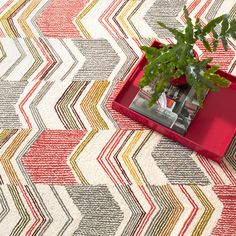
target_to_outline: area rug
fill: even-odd
[[[228,12],[231,19],[236,18],[236,0],[68,0],[0,0],[0,7],[0,235],[49,235],[109,236],[116,235],[220,235],[236,235],[236,137],[233,141],[223,161],[218,164],[198,154],[123,116],[111,108],[111,103],[125,81],[129,73],[142,55],[139,45],[149,45],[154,38],[168,43],[173,40],[168,32],[158,27],[157,20],[162,21],[171,26],[181,27],[184,23],[182,7],[186,5],[192,17],[200,17],[205,24],[212,18]],[[221,64],[221,69],[236,75],[236,42],[230,39],[228,52],[224,52],[222,46],[214,54],[215,62]],[[199,44],[198,51],[204,48]]]

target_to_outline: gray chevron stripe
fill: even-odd
[[[41,221],[36,230],[35,230],[33,235],[36,235],[43,236],[45,232],[53,222],[53,219],[51,215],[47,209],[44,202],[43,202],[42,198],[39,193],[36,187],[36,185],[32,184],[31,183],[31,187],[27,186],[26,187],[31,196],[31,198],[34,198],[34,201],[39,213],[40,213],[41,219]],[[34,193],[34,196],[31,195],[33,195],[32,192]],[[36,201],[37,198],[37,203]]]
[[[140,40],[142,43],[142,45],[149,46],[150,46],[153,41],[153,39],[149,38],[140,38]]]
[[[63,40],[64,39],[59,39],[61,43],[66,49],[68,51],[74,62],[68,71],[63,75],[61,79],[63,81],[66,77],[67,79],[67,77],[70,73],[76,66],[78,63],[78,61],[70,49],[66,44],[66,40],[65,39]]]
[[[3,46],[1,42],[0,43],[0,50],[2,55],[0,59],[0,64],[7,56]]]
[[[76,74],[74,78],[74,79],[79,80],[104,80],[108,79],[108,78],[116,66],[119,62],[120,58],[108,42],[108,41],[104,39],[94,40],[83,40],[73,39],[74,44],[78,47],[80,51],[85,57],[86,61],[83,65],[83,66]]]
[[[41,208],[36,200],[36,197],[31,190],[32,189],[28,186],[25,186],[26,189],[31,199],[34,204],[34,206],[37,210],[37,211],[40,216],[42,220],[40,222],[37,226],[37,227],[34,231],[32,235],[43,235],[43,233],[39,231],[42,230],[44,230],[45,233],[46,230],[53,221],[53,218],[51,217],[50,216],[46,225],[47,227],[44,226],[44,225],[46,222],[47,221],[45,216],[44,213],[43,213]]]
[[[34,142],[38,139],[41,134],[42,134],[43,130],[38,130],[22,149],[16,158],[16,161],[18,166],[28,185],[29,185],[31,189],[34,194],[34,196],[37,200],[37,204],[41,205],[40,206],[41,211],[43,211],[43,215],[44,215],[46,219],[42,219],[42,223],[41,221],[40,226],[41,227],[36,235],[43,236],[45,232],[51,224],[53,221],[53,219],[49,211],[48,211],[42,198],[40,195],[39,191],[37,190],[36,185],[33,184],[30,177],[23,164],[22,159],[22,158],[29,149]],[[53,83],[51,82],[47,82],[47,84]]]
[[[115,235],[116,231],[120,224],[123,219],[123,213],[119,207],[117,203],[113,198],[106,185],[102,185],[96,186],[75,186],[66,186],[66,188],[75,205],[77,206],[81,213],[83,217],[77,229],[74,233],[74,235],[84,236],[91,235],[95,236],[108,235],[110,236]]]
[[[0,213],[0,224],[1,222],[4,218],[5,218],[8,213],[9,213],[10,209],[7,203],[7,201],[1,188],[0,186],[0,203],[2,210]]]
[[[124,229],[122,233],[122,236],[128,236],[135,235],[136,230],[137,232],[138,227],[140,224],[145,215],[145,212],[140,203],[134,194],[129,185],[125,186],[120,186],[119,191],[123,198],[126,202],[130,209],[132,213],[132,214]]]
[[[215,0],[209,9],[205,17],[205,18],[209,21],[215,17],[218,11],[222,4],[223,4],[224,0]]]
[[[154,193],[154,197],[160,209],[153,219],[150,225],[148,230],[145,235],[153,236],[157,235],[161,235],[163,229],[167,223],[173,212],[175,207],[176,207],[175,204],[172,204],[171,199],[170,200],[163,188],[165,186],[151,186],[152,192]]]
[[[21,124],[18,116],[16,113],[14,105],[17,103],[20,96],[23,92],[27,84],[28,83],[24,81],[18,82],[0,81],[0,95],[1,93],[0,100],[0,128],[12,128],[16,129],[21,127]]]
[[[139,1],[139,3],[135,8],[129,15],[127,18],[128,21],[130,25],[137,35],[140,40],[142,37],[141,35],[135,26],[136,25],[132,22],[132,18],[136,13],[137,15],[138,10],[140,9],[142,5],[145,1],[146,0],[143,0]]]
[[[230,20],[235,19],[236,19],[236,4],[234,4],[234,5],[230,11],[229,15],[230,13]]]
[[[71,101],[73,105],[74,100],[76,100],[77,95],[80,95],[85,87],[87,86],[86,83],[88,82],[74,81],[73,81],[64,92],[62,96],[60,98],[55,105],[55,110],[57,113],[61,121],[66,129],[80,129],[79,125],[78,125],[74,116],[73,116],[70,108],[72,108],[71,103]],[[76,118],[80,119],[74,108],[74,114],[77,115]]]
[[[180,27],[181,25],[176,19],[176,18],[186,3],[186,0],[171,0],[173,1],[165,0],[157,0],[148,11],[145,16],[144,18],[147,23],[153,30],[157,35],[158,37],[163,38],[171,37],[172,35],[167,30],[160,27],[157,23],[157,21],[161,21],[167,24],[168,26],[173,27]]]
[[[192,153],[192,151],[181,145],[166,138],[162,137],[162,138],[152,153],[152,155],[158,166],[163,172],[169,180],[171,184],[192,184],[207,185],[210,183],[208,179],[205,175],[203,171],[201,170],[190,156]]]
[[[26,56],[26,54],[18,39],[16,38],[12,40],[15,44],[20,54],[20,57],[16,60],[12,66],[8,68],[6,72],[1,76],[0,80],[5,80],[14,69],[14,68],[21,63]]]
[[[39,129],[43,130],[46,129],[46,125],[45,125],[37,108],[38,105],[47,92],[48,92],[54,83],[55,82],[49,82],[48,80],[37,94],[35,98],[33,100],[29,106],[30,110],[35,121]]]
[[[110,120],[114,126],[115,127],[117,127],[117,125],[109,111],[107,110],[106,106],[108,102],[110,97],[112,94],[117,83],[117,81],[124,80],[125,78],[131,70],[138,58],[137,54],[135,52],[126,41],[127,40],[122,39],[118,39],[117,42],[118,45],[126,55],[126,59],[122,67],[117,74],[107,92],[106,93],[106,94],[103,101],[102,100],[101,106],[104,112]]]
[[[9,192],[10,192],[16,207],[18,211],[21,218],[20,219],[15,226],[11,233],[11,235],[21,235],[22,232],[25,228],[30,220],[30,217],[23,203],[16,186],[10,185],[8,186]]]
[[[33,40],[30,38],[25,38],[25,43],[29,49],[29,50],[31,53],[35,61],[34,62],[31,66],[25,73],[22,78],[22,80],[28,80],[33,73],[38,69],[43,62],[43,60],[39,53],[38,52],[36,48],[32,42]]]
[[[131,70],[132,68],[135,64],[139,58],[137,54],[131,47],[127,42],[125,39],[118,39],[117,42],[118,45],[122,50],[125,54],[126,56],[126,60],[123,65],[122,67],[117,74],[115,78],[116,81],[123,80],[124,80],[127,75]]]
[[[59,40],[57,39],[50,39],[50,40],[46,38],[42,38],[44,39],[45,46],[44,46],[47,52],[53,60],[54,62],[52,68],[50,68],[50,70],[47,75],[46,74],[45,80],[48,80],[52,75],[62,64],[63,63],[62,60],[56,51],[53,47],[52,45],[54,40]]]
[[[225,158],[228,161],[235,171],[236,171],[236,134],[235,136],[231,142],[231,143],[226,153]]]
[[[62,227],[57,236],[59,236],[63,235],[63,234],[69,226],[72,223],[73,219],[66,207],[65,205],[58,194],[56,190],[53,186],[50,186],[51,189],[54,195],[58,201],[61,207],[65,213],[68,219],[64,225]]]
[[[32,184],[31,178],[27,171],[26,170],[23,164],[22,159],[23,157],[27,152],[33,144],[40,136],[43,132],[45,130],[37,130],[33,136],[25,145],[20,151],[16,158],[16,161],[20,170],[22,175],[24,176],[25,180],[27,183],[27,185],[31,186],[33,189],[34,185],[35,184]]]

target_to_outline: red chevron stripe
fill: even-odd
[[[104,155],[106,151],[119,133],[121,131],[117,130],[112,136],[110,139],[103,148],[99,155],[98,154],[97,160],[103,169],[107,174],[110,177],[111,181],[116,185],[114,186],[118,186],[118,182],[116,180],[112,175],[112,174],[106,166],[103,160],[102,159],[102,158]]]
[[[199,17],[199,19],[201,15],[206,11],[207,7],[211,4],[212,0],[208,0],[202,7],[195,16],[195,17]]]
[[[144,187],[145,186],[140,186],[140,188],[145,198],[150,206],[150,208],[148,212],[143,219],[136,234],[137,235],[141,235],[146,225],[147,227],[148,222],[150,219],[152,215],[156,209],[156,207],[150,196],[149,196]]]
[[[215,186],[214,188],[213,186],[214,193],[215,192],[220,200],[223,204],[223,210],[221,216],[221,217],[217,223],[212,233],[212,235],[220,236],[225,235],[236,235],[236,186]]]
[[[125,185],[126,184],[119,173],[116,169],[114,165],[113,164],[110,159],[112,154],[114,150],[117,146],[123,137],[125,135],[126,131],[122,131],[121,133],[116,140],[110,149],[108,153],[105,158],[108,164],[111,168],[119,181],[120,181],[122,185]]]
[[[0,37],[5,37],[5,36],[2,30],[1,29],[0,27]]]
[[[225,174],[234,186],[235,184],[236,186],[236,178],[235,177],[224,162],[222,162],[219,164],[222,169],[223,170]]]
[[[110,12],[105,18],[105,20],[107,23],[115,33],[117,36],[117,37],[121,37],[121,36],[114,26],[110,23],[109,18],[111,15],[122,1],[117,1],[117,4],[115,5],[114,6]]]
[[[122,87],[124,83],[125,82],[118,82],[115,87],[112,94],[111,95],[108,99],[106,106],[108,110],[111,114],[113,118],[117,123],[120,129],[129,129],[127,130],[136,129],[143,129],[143,126],[140,124],[122,115],[118,112],[117,112],[113,109],[112,108],[112,102]]]
[[[208,160],[203,156],[197,154],[197,157],[199,161],[205,169],[207,173],[208,173],[212,180],[213,180],[214,184],[218,184],[223,185],[224,183],[223,179],[220,176],[213,167],[209,161],[210,160]]]
[[[198,5],[201,3],[201,0],[194,0],[187,8],[187,9],[190,15],[192,12],[197,6]],[[181,19],[185,24],[186,20],[184,14],[182,14],[180,18],[181,18]]]
[[[211,64],[220,64],[221,66],[220,70],[228,71],[228,69],[232,61],[235,57],[235,51],[234,51],[229,47],[227,51],[224,50],[221,40],[218,45],[218,48],[216,52],[204,52],[203,56],[200,58],[203,59],[211,57],[213,58],[213,62],[212,60]],[[197,45],[202,51],[205,51],[205,48],[201,42],[197,42],[196,46]]]
[[[0,9],[0,14],[10,6],[10,4],[15,0],[10,0],[4,4]]]
[[[193,208],[189,216],[185,222],[184,222],[183,226],[180,231],[178,235],[185,235],[186,232],[193,220],[196,215],[199,208],[198,207],[191,196],[190,195],[184,187],[185,186],[181,185],[179,187],[183,193],[184,193],[188,200],[191,204],[193,207]]]
[[[31,124],[29,119],[26,113],[23,108],[23,107],[28,100],[32,95],[38,87],[42,81],[43,80],[39,80],[27,94],[21,102],[20,101],[19,108],[20,110],[23,115],[25,120],[27,124],[30,129],[32,128],[32,124]]]
[[[38,212],[41,218],[41,219],[38,224],[36,229],[34,230],[35,229],[30,230],[30,228],[27,232],[28,235],[36,235],[41,229],[47,220],[41,209],[39,204],[36,200],[35,197],[29,187],[30,186],[25,186],[26,190],[28,194],[31,199],[32,203],[33,203],[35,208]]]
[[[75,18],[85,6],[89,1],[90,0],[79,0],[81,1],[75,0],[65,1],[57,0],[53,0],[50,5],[50,6],[47,7],[37,19],[36,22],[43,33],[44,35],[49,37],[76,38],[81,37],[78,30],[74,24],[73,25],[73,21]]]
[[[40,38],[38,42],[38,39],[34,38],[34,40],[38,47],[41,51],[45,57],[47,61],[47,63],[44,67],[37,75],[34,79],[35,80],[40,79],[38,78],[43,79],[45,77],[50,70],[56,63],[55,58],[54,59],[53,55],[50,55],[49,50],[43,40]]]
[[[201,2],[201,0],[194,0],[187,8],[190,14],[193,10],[197,7],[197,4],[198,6]]]
[[[126,136],[126,141],[122,141],[125,143],[121,143],[123,144],[119,147],[119,149],[113,156],[114,159],[117,165],[117,166],[120,170],[120,171],[122,174],[124,178],[129,185],[132,185],[132,181],[131,181],[122,165],[121,161],[119,161],[119,154],[122,150],[123,146],[124,147],[123,145],[128,142],[129,139],[132,135],[134,131],[131,131],[127,137]]]
[[[78,184],[71,170],[67,163],[67,159],[70,155],[76,146],[78,145],[85,134],[85,131],[77,130],[45,130],[41,135],[35,143],[31,147],[28,151],[23,158],[23,163],[32,180],[34,183],[55,184]]]
[[[30,229],[26,232],[26,236],[32,235],[32,232],[36,227],[40,221],[39,215],[37,214],[37,210],[35,209],[34,204],[30,201],[30,197],[27,194],[23,186],[21,185],[19,186],[22,193],[32,213],[35,220],[33,224],[31,225]]]
[[[115,0],[114,0],[98,19],[101,24],[110,34],[114,39],[115,35],[113,33],[114,32],[117,35],[115,36],[121,38],[121,36],[117,30],[115,28],[109,21],[109,18],[111,15],[121,2],[122,0],[119,1]],[[105,20],[105,21],[109,26],[109,27],[103,22],[103,17]],[[109,28],[110,27],[112,30],[109,29]],[[115,3],[117,4],[114,4]],[[113,29],[113,32],[112,31]]]

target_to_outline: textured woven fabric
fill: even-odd
[[[185,3],[193,17],[199,16],[204,24],[214,17],[229,12],[231,19],[236,17],[236,0],[46,0],[0,0],[0,236],[17,235],[66,235],[92,236],[133,235],[227,235],[232,236],[236,234],[236,137],[222,163],[217,164],[123,116],[111,108],[112,100],[126,80],[127,76],[141,56],[140,45],[149,45],[155,37],[165,42],[171,42],[171,34],[157,26],[158,19],[171,26],[179,27],[184,24],[182,8]],[[224,53],[222,46],[213,54],[215,62],[221,64],[224,70],[236,75],[236,63],[235,58],[236,42],[229,39],[230,49]],[[201,53],[203,46],[198,44],[197,51]]]

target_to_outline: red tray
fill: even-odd
[[[130,109],[129,106],[138,92],[139,88],[138,83],[143,74],[143,68],[147,62],[143,56],[129,75],[126,82],[112,103],[112,108],[129,117],[166,136],[178,142],[215,161],[220,162],[223,158],[233,138],[236,134],[236,77],[227,73],[222,71],[218,71],[218,74],[225,77],[233,82],[230,87],[226,89],[222,89],[217,93],[209,92],[204,102],[204,107],[197,113],[188,130],[184,136]],[[156,42],[152,45],[160,48],[160,43]]]

